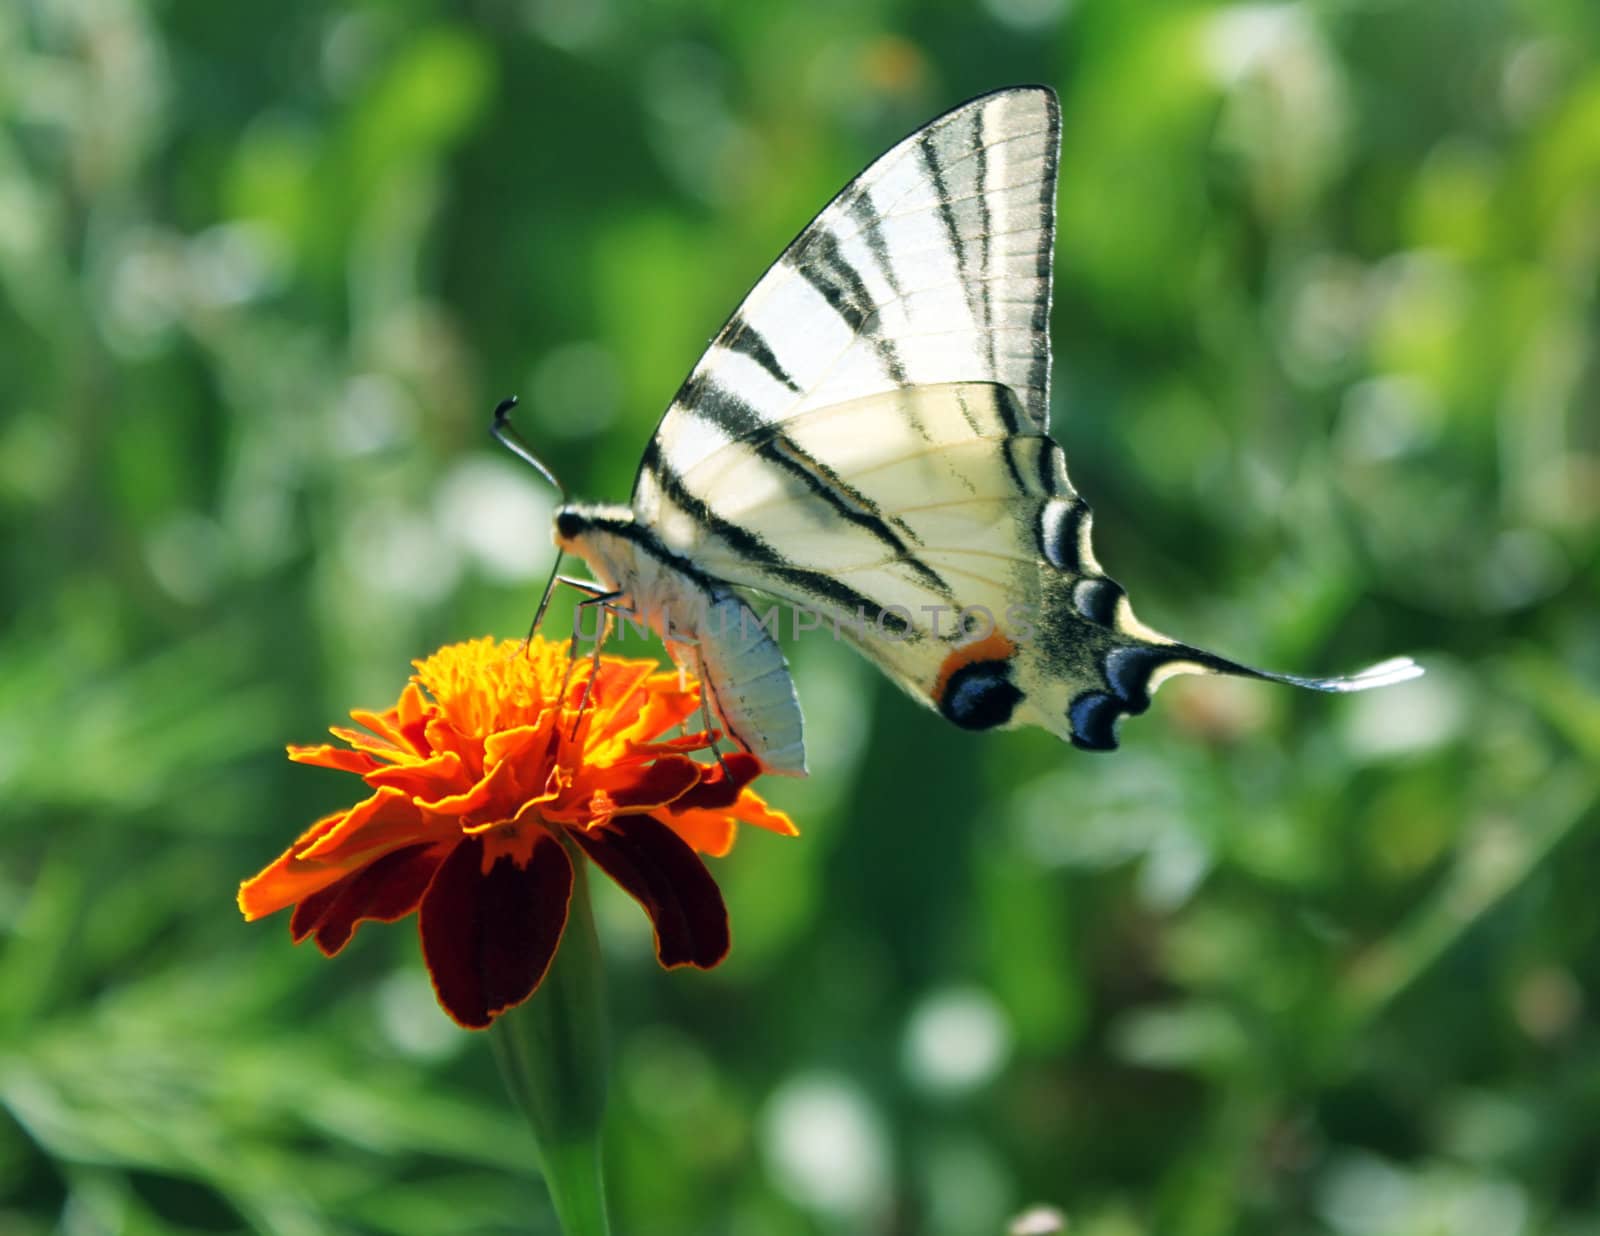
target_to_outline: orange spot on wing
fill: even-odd
[[[931,697],[936,706],[943,700],[950,678],[960,669],[975,662],[1008,660],[1015,652],[1017,647],[997,629],[981,639],[955,648],[947,656],[942,663],[932,688]]]

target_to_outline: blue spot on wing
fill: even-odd
[[[1150,705],[1149,681],[1156,669],[1174,659],[1173,650],[1141,644],[1115,648],[1105,659],[1105,675],[1112,689],[1130,714],[1143,713]]]
[[[1115,721],[1125,710],[1121,701],[1109,693],[1098,691],[1088,691],[1077,696],[1068,707],[1067,715],[1072,727],[1071,739],[1074,745],[1083,750],[1100,751],[1114,750],[1118,746],[1115,730]]]
[[[1022,699],[1022,692],[1010,679],[1010,664],[1008,660],[976,661],[962,667],[952,674],[938,703],[940,713],[957,725],[968,730],[984,730],[1005,724],[1010,718],[1016,705]]]

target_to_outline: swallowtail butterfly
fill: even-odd
[[[562,504],[553,516],[556,546],[587,561],[594,581],[552,576],[649,622],[678,664],[696,671],[726,732],[772,773],[805,774],[801,712],[785,658],[737,590],[758,590],[820,616],[910,694],[966,729],[1037,724],[1087,750],[1113,749],[1119,716],[1143,712],[1160,681],[1177,672],[1220,672],[1338,693],[1397,683],[1422,672],[1409,658],[1392,659],[1351,677],[1308,678],[1253,669],[1161,635],[1140,622],[1092,552],[1090,511],[1069,482],[1062,450],[1049,435],[1051,268],[1060,120],[1057,97],[1045,87],[1012,87],[968,101],[905,138],[845,187],[782,253],[722,328],[671,403],[643,455],[629,506]],[[531,459],[504,421],[510,400],[496,413],[496,434]]]

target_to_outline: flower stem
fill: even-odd
[[[575,872],[568,920],[559,950],[539,988],[527,1002],[496,1019],[489,1034],[502,1075],[533,1130],[543,1175],[564,1236],[610,1236],[601,1159],[601,1137],[606,1096],[608,1051],[602,962],[591,909],[584,858],[568,846]]]

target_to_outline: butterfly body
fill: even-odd
[[[806,771],[800,708],[786,660],[771,635],[740,597],[669,548],[625,506],[565,505],[554,514],[556,545],[584,559],[609,599],[606,610],[657,634],[675,663],[695,672],[730,737],[761,760],[765,772],[803,776]]]
[[[556,544],[586,559],[601,583],[647,613],[748,614],[737,589],[786,600],[859,650],[917,699],[967,730],[1037,724],[1087,750],[1113,748],[1118,717],[1144,711],[1160,681],[1177,672],[1225,672],[1329,691],[1352,691],[1416,676],[1414,664],[1396,659],[1350,678],[1308,679],[1252,669],[1164,636],[1141,623],[1093,554],[1091,513],[1068,480],[1064,452],[1049,434],[1051,259],[1060,121],[1055,94],[1043,87],[1017,87],[971,100],[910,135],[850,183],[780,256],[724,326],[674,398],[642,458],[629,507],[563,507],[556,516]],[[704,669],[729,733],[776,771],[803,771],[798,709],[782,655],[770,638],[715,629],[697,618],[669,639],[671,623],[654,624],[676,661]]]

